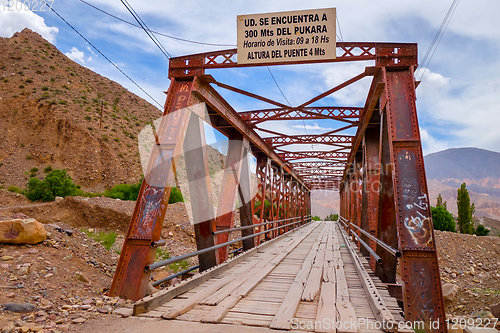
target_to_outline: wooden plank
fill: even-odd
[[[303,291],[304,284],[307,280],[310,271],[313,265],[314,260],[318,252],[319,245],[325,231],[326,223],[316,241],[312,246],[309,253],[303,263],[301,269],[298,273],[277,313],[274,317],[270,327],[276,329],[282,329],[291,330],[291,322],[297,310]]]
[[[324,261],[326,246],[326,239],[321,244],[318,251],[312,268],[304,287],[304,290],[302,296],[302,301],[313,301],[319,293],[321,281],[323,273],[323,269]]]
[[[221,323],[230,324],[235,324],[255,326],[264,327],[269,327],[272,320],[273,316],[261,315],[250,314],[244,313],[235,313],[229,312],[224,318]]]
[[[268,302],[254,301],[250,301],[245,298],[239,302],[236,306],[231,309],[231,312],[239,312],[255,314],[271,315],[274,316],[279,309],[280,303],[276,302]]]
[[[337,319],[336,302],[336,283],[332,281],[322,284],[316,320],[321,323],[321,327],[314,330],[317,332],[336,332],[335,324]],[[330,325],[326,324],[329,323]]]

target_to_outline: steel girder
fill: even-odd
[[[353,124],[357,123],[357,121],[363,108],[357,107],[303,107],[302,109],[296,108],[287,108],[267,109],[248,111],[239,113],[242,118],[250,124],[254,125],[265,121],[278,120],[291,120],[314,119],[329,119],[346,122]]]
[[[350,153],[342,152],[334,152],[336,151],[331,152],[327,151],[303,151],[301,152],[286,152],[278,153],[279,156],[288,161],[292,160],[310,158],[319,158],[327,160],[334,160],[338,162],[342,159],[347,159]]]
[[[350,149],[353,141],[354,136],[344,135],[296,135],[294,136],[283,135],[279,136],[264,138],[265,142],[276,148],[288,145],[297,144],[321,144],[334,146],[343,148]]]

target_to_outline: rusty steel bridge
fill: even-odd
[[[263,326],[291,330],[291,318],[359,318],[364,315],[375,320],[440,322],[438,326],[425,326],[425,331],[446,332],[445,315],[415,100],[417,56],[417,45],[404,43],[337,42],[337,58],[325,62],[373,61],[358,75],[299,105],[293,107],[218,81],[206,70],[255,66],[271,66],[277,63],[242,65],[236,62],[237,50],[233,49],[171,58],[169,66],[170,83],[161,124],[156,130],[156,141],[114,278],[110,293],[137,301],[134,307],[135,315],[150,311],[152,317]],[[175,173],[176,158],[183,150],[188,179],[196,180],[188,185],[198,251],[154,264],[156,248],[162,245],[161,230]],[[214,210],[203,128],[205,121],[230,139],[218,207]],[[145,298],[151,270],[194,255],[198,257],[200,275]],[[334,120],[339,127],[319,135],[289,135],[259,127],[263,122],[312,119]],[[337,223],[311,221],[311,194],[312,190],[334,190],[340,193],[340,219]],[[366,77],[373,78],[364,106],[313,106],[316,102]],[[271,108],[237,113],[214,87],[226,89],[269,104]],[[246,161],[249,154],[256,158],[256,195],[251,190],[251,172]],[[298,151],[289,147],[304,144],[328,145],[329,150]],[[231,256],[229,246],[237,242],[242,245],[242,254]],[[243,203],[239,209],[241,226],[234,226],[236,202]],[[235,239],[228,236],[232,233],[242,236]],[[263,139],[256,130],[267,134]],[[337,331],[355,332],[346,328]]]

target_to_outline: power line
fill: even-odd
[[[149,29],[146,24],[135,11],[132,7],[127,1],[128,0],[121,0],[122,4],[124,5],[141,27],[155,44],[165,56],[168,59],[170,59],[170,55],[163,45],[161,43],[153,34],[148,31]]]
[[[274,76],[269,67],[270,66],[266,66],[272,78],[278,89],[286,101],[289,105],[290,107],[291,105],[291,104],[286,97],[278,84]]]
[[[425,54],[422,62],[422,66],[423,70],[419,80],[421,81],[426,72],[434,54],[451,19],[457,7],[460,0],[453,0],[453,1],[445,17]],[[430,57],[428,61],[427,60],[430,54]],[[432,55],[431,53],[432,50]]]
[[[130,77],[113,62],[107,57],[95,46],[88,40],[75,28],[68,22],[58,13],[55,11],[53,7],[52,6],[51,10],[83,39],[91,46],[110,63],[117,69],[126,77],[152,100],[161,108],[163,107],[160,103],[149,94]],[[46,3],[45,1],[42,2]]]
[[[290,107],[292,107],[291,103],[289,101],[283,92],[276,80],[272,72],[271,71],[269,66],[266,66],[272,78],[278,89]],[[306,135],[308,135],[307,128],[304,119],[302,119],[303,125]],[[315,145],[311,144],[311,148],[314,152],[314,146]]]
[[[338,15],[336,15],[336,19],[337,23],[339,29],[340,39],[342,42],[344,41],[341,30],[340,23],[338,17]]]
[[[151,30],[147,30],[155,34],[176,40],[185,42],[190,43],[204,45],[221,46],[225,46],[234,47],[235,45],[226,44],[208,43],[185,39],[169,35],[159,32]],[[142,27],[138,25],[123,19],[114,15],[87,2],[83,0],[79,0],[83,3],[107,15],[125,23],[138,28]]]

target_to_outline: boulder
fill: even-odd
[[[491,305],[490,308],[492,313],[495,317],[496,318],[500,318],[500,303],[496,303],[498,304]]]
[[[32,218],[26,219],[17,219],[4,221],[0,221],[0,243],[21,244],[35,244],[39,243],[43,241],[47,238],[47,233],[43,225],[43,224]]]
[[[32,312],[35,310],[35,306],[31,304],[27,303],[7,303],[3,305],[4,310],[5,310],[18,313],[27,313]]]
[[[452,301],[454,300],[457,293],[458,293],[459,287],[455,284],[449,283],[445,283],[447,284],[443,284],[442,287],[443,297],[445,301]]]

